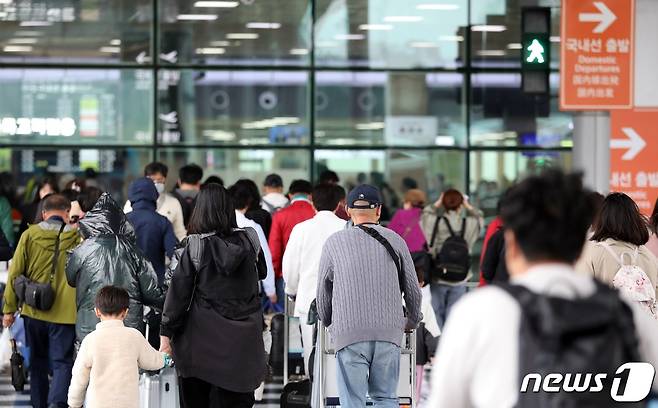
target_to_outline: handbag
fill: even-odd
[[[15,391],[20,392],[24,391],[26,380],[26,376],[24,364],[24,358],[18,349],[16,341],[12,338],[10,341],[11,343],[12,353],[10,359],[11,372],[11,376],[12,386],[14,387]]]
[[[51,268],[49,281],[45,283],[36,282],[31,280],[24,275],[17,276],[13,283],[15,292],[19,302],[41,311],[47,311],[51,309],[54,304],[56,295],[53,285],[55,279],[56,269],[58,264],[60,237],[66,225],[63,222],[55,241],[53,258]]]

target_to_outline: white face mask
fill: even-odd
[[[165,190],[165,185],[162,183],[154,183],[158,194],[162,194]]]

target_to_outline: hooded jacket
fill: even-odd
[[[193,234],[184,239],[182,249],[177,250],[170,269],[174,268],[163,312],[161,334],[170,338],[179,376],[198,378],[216,386],[235,392],[252,392],[259,386],[265,375],[265,356],[262,336],[263,320],[259,296],[259,280],[265,278],[267,271],[263,254],[255,231],[250,227],[225,236],[214,234]]]
[[[77,288],[76,292],[78,316],[76,324],[76,331],[79,341],[94,329],[99,321],[94,312],[95,298],[99,290],[106,285],[114,285],[126,289],[130,296],[130,305],[127,317],[124,322],[126,326],[144,331],[143,312],[143,304],[159,308],[163,305],[164,292],[158,285],[157,278],[153,269],[136,245],[134,230],[124,214],[113,199],[105,192],[93,208],[79,222],[81,234],[84,240],[71,254],[66,265],[66,276],[70,285]]]
[[[158,193],[152,180],[144,177],[135,180],[129,187],[128,197],[132,207],[132,211],[126,215],[135,231],[137,245],[152,265],[161,285],[164,280],[165,268],[165,255],[171,258],[178,241],[174,233],[171,222],[165,217],[157,213],[156,209],[158,197]]]
[[[18,310],[18,301],[13,288],[13,281],[20,275],[24,275],[29,279],[36,282],[45,283],[49,281],[57,236],[62,225],[62,219],[54,217],[31,226],[21,235],[10,266],[7,286],[4,295],[3,313],[13,313]],[[21,315],[47,322],[62,324],[74,324],[76,320],[75,291],[67,283],[65,274],[66,254],[80,242],[76,231],[67,224],[60,235],[59,254],[54,278],[55,300],[53,307],[48,311],[43,311],[32,308],[28,305],[22,305]]]

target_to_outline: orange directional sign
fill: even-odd
[[[561,41],[561,72],[560,107],[564,110],[606,110],[632,107],[633,101],[634,22],[634,0],[562,0]]]
[[[658,110],[630,110],[611,110],[611,123],[610,162],[611,172],[610,187],[611,191],[619,191],[627,194],[634,199],[644,214],[651,215],[655,200],[658,196],[658,137],[658,129],[655,125],[658,121]]]

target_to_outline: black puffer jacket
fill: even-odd
[[[143,312],[143,304],[161,308],[164,300],[164,291],[158,285],[157,277],[151,265],[138,249],[133,228],[115,201],[106,192],[100,198],[92,210],[86,213],[85,217],[79,221],[81,235],[84,240],[69,256],[66,267],[68,284],[76,288],[77,315],[76,330],[79,341],[96,328],[98,321],[94,311],[95,296],[101,288],[107,285],[119,286],[127,290],[130,296],[130,307],[124,325],[144,331]]]
[[[169,285],[162,318],[161,334],[170,338],[179,376],[198,378],[217,386],[235,392],[251,392],[259,386],[265,375],[265,355],[262,337],[263,319],[259,296],[259,280],[264,279],[267,273],[265,262],[255,231],[249,227],[243,230],[236,230],[229,236],[220,236],[216,234],[190,235],[183,241],[181,250],[177,250],[172,263],[175,267]]]

